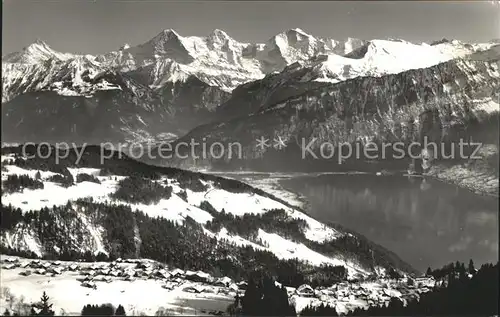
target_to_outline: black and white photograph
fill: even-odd
[[[0,316],[499,316],[499,221],[500,1],[392,1],[88,0],[2,0],[2,61],[0,263]]]

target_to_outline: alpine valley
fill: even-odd
[[[113,305],[111,316],[124,308],[129,315],[275,315],[448,314],[468,312],[465,307],[432,311],[455,301],[461,289],[474,294],[462,302],[481,306],[472,312],[492,315],[491,298],[498,298],[483,281],[493,281],[499,267],[486,264],[477,271],[471,261],[467,269],[459,262],[477,255],[484,264],[498,254],[498,237],[491,235],[499,219],[492,206],[498,203],[498,123],[500,107],[500,43],[469,43],[444,39],[431,43],[413,43],[399,39],[341,40],[315,37],[300,29],[289,29],[262,43],[240,43],[218,28],[205,37],[183,36],[168,28],[136,47],[125,44],[117,50],[97,56],[57,52],[40,39],[22,50],[2,56],[2,182],[1,239],[2,266],[0,307],[9,313],[43,315],[49,296],[58,314],[94,315],[108,303]],[[321,153],[324,142],[365,147],[368,143],[401,142],[407,150],[412,142],[427,139],[440,144],[438,151],[418,147],[419,159],[357,158],[340,159],[340,153],[324,158],[303,157],[305,143],[309,153]],[[106,149],[101,144],[146,144],[153,154],[159,154],[162,141],[173,146],[190,143],[194,140],[207,145],[240,143],[242,156],[232,158],[227,151],[216,158],[186,147],[176,156],[166,159],[158,155],[134,157],[129,152]],[[419,222],[412,231],[402,225],[388,229],[403,241],[441,241],[445,255],[423,274],[420,260],[428,253],[411,245],[404,256],[392,252],[377,230],[380,221]],[[366,226],[355,226],[363,218],[343,224],[332,206],[352,215],[381,207]],[[341,180],[353,173],[370,173],[370,185],[341,184]],[[466,157],[447,159],[443,153],[454,149],[460,140],[467,140]],[[283,147],[258,148],[256,139],[283,140]],[[440,197],[423,193],[438,180],[446,189]],[[326,174],[344,174],[335,181],[301,180]],[[453,200],[464,199],[477,210],[471,215]],[[431,206],[424,204],[422,196],[433,198]],[[62,142],[74,145],[70,148],[57,147]],[[483,143],[476,152],[472,141]],[[479,224],[483,231],[471,237]],[[389,187],[391,181],[405,185]]]

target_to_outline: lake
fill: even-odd
[[[498,198],[481,196],[460,188],[427,178],[389,175],[385,176],[378,176],[371,174],[348,175],[342,174],[333,175],[301,176],[281,179],[280,183],[284,188],[303,195],[309,202],[308,214],[324,222],[334,222],[359,233],[399,255],[402,259],[418,270],[425,272],[428,267],[437,268],[451,262],[460,261],[467,263],[471,257],[478,267],[481,263],[498,261]]]

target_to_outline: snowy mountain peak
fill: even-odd
[[[166,29],[164,30],[158,34],[156,38],[173,39],[177,39],[181,37],[175,30],[171,29]]]
[[[54,50],[45,42],[40,39],[36,39],[33,43],[25,47],[19,52],[15,52],[7,55],[2,58],[3,62],[15,63],[30,64],[34,64],[52,59],[65,60],[72,58],[75,55],[67,53],[61,53]]]
[[[303,29],[298,28],[294,28],[287,31],[286,32],[287,36],[288,34],[297,36],[297,35],[305,37],[311,37],[313,36],[309,34],[302,30]]]
[[[130,48],[130,45],[127,43],[126,43],[120,47],[119,50],[121,51],[126,50]]]
[[[168,49],[167,45],[183,45],[183,37],[178,34],[175,30],[169,29],[165,29],[157,35],[150,41],[147,43],[151,43],[154,47],[157,53],[167,53]]]
[[[315,38],[302,30],[298,28],[294,28],[278,34],[271,38],[271,42],[279,44],[283,42],[281,41],[286,41],[288,45],[293,46],[299,42],[306,41],[313,41],[316,39]]]
[[[214,29],[210,34],[207,39],[210,42],[224,43],[230,41],[234,41],[226,32],[220,29]]]
[[[328,38],[314,37],[298,27],[277,34],[264,43],[241,43],[232,38],[224,30],[216,29],[206,36],[182,36],[173,29],[165,29],[149,40],[139,45],[133,46],[126,44],[119,49],[102,55],[76,55],[57,52],[42,40],[38,40],[22,50],[3,57],[3,69],[6,74],[2,75],[4,92],[1,98],[4,102],[22,92],[31,91],[48,85],[51,78],[59,80],[61,73],[80,74],[87,67],[92,74],[108,68],[123,72],[127,72],[152,89],[159,89],[169,82],[181,82],[192,76],[207,84],[229,92],[239,85],[262,78],[269,74],[282,71],[286,68],[288,72],[300,66],[321,64],[313,67],[315,71],[308,78],[339,81],[358,76],[380,75],[415,67],[423,67],[457,57],[466,55],[485,45],[466,44],[455,41],[443,41],[433,44],[415,44],[399,40],[376,40],[368,41],[352,38],[340,41]],[[26,73],[37,74],[31,82],[23,82]],[[408,60],[409,56],[420,61],[416,63]],[[81,78],[71,74],[70,78]],[[299,62],[292,67],[286,67]]]
[[[50,49],[49,45],[44,41],[38,38],[34,41],[34,42],[25,48],[26,49],[32,47],[42,47],[46,49]]]

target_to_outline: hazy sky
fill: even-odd
[[[366,1],[362,2],[346,1],[315,2],[311,1],[250,1],[169,1],[64,0],[54,1],[30,0],[3,0],[2,54],[20,50],[38,38],[44,40],[53,48],[60,51],[78,53],[102,53],[117,49],[124,43],[135,45],[145,42],[164,29],[172,28],[182,35],[206,35],[216,28],[222,29],[239,42],[263,42],[272,36],[287,29],[298,27],[313,35],[338,39],[353,37],[365,39],[394,37],[414,41],[431,41],[445,37],[471,41],[485,41],[500,37],[500,6],[487,1],[455,2],[421,1]]]

